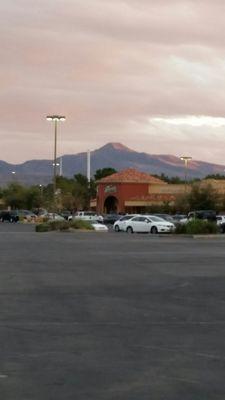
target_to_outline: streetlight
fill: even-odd
[[[55,122],[54,123],[54,152],[53,171],[53,189],[54,207],[55,205],[56,186],[56,174],[57,164],[56,159],[57,161],[57,128],[58,122],[61,122],[66,120],[65,116],[55,115],[50,115],[45,118],[49,121]]]
[[[16,178],[15,180],[16,175],[16,171],[11,171],[12,177],[14,178],[12,178],[15,182]]]
[[[39,184],[40,194],[41,204],[42,206],[43,198],[43,185],[41,184]]]
[[[188,169],[188,163],[191,159],[192,161],[192,157],[188,156],[181,156],[180,158],[183,162],[184,160],[185,168],[185,192],[187,189],[187,185]]]
[[[59,175],[62,176],[63,175],[62,172],[62,158],[61,156],[59,162],[56,162],[56,166],[58,167]],[[54,167],[54,162],[52,164]]]

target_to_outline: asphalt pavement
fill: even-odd
[[[0,399],[5,400],[201,400],[225,400],[225,240],[164,237],[155,237],[151,235],[129,235],[121,233],[78,232],[74,233],[35,233],[33,225],[0,223],[0,344]]]

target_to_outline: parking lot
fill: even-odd
[[[0,327],[1,354],[0,361],[0,393],[3,400],[157,400],[224,400],[225,396],[225,289],[225,239],[197,239],[169,236],[162,237],[140,234],[83,232],[69,233],[35,233],[33,225],[1,223],[0,228],[0,296],[1,300]]]

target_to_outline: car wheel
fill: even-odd
[[[151,233],[153,234],[157,234],[158,232],[157,226],[156,228],[154,225],[151,229]]]
[[[114,228],[116,232],[119,232],[120,230],[118,225],[115,225],[115,228]]]
[[[133,231],[132,227],[127,227],[126,231],[128,234],[132,234],[133,232]]]

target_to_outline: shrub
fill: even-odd
[[[70,227],[74,229],[79,229],[92,230],[94,229],[90,222],[83,220],[76,219],[78,220],[73,220],[69,222]]]
[[[175,233],[178,234],[186,234],[187,232],[187,225],[185,224],[179,224],[176,226]]]
[[[50,227],[51,232],[52,231],[59,230],[65,230],[69,228],[68,223],[65,219],[65,221],[51,220],[53,221],[49,221],[48,223]]]
[[[94,229],[92,225],[87,221],[80,220],[66,221],[60,221],[55,220],[47,222],[46,222],[36,225],[36,232],[40,232],[59,231],[57,230],[64,231],[71,229],[69,228],[75,229],[92,230]]]
[[[215,234],[219,232],[219,229],[216,223],[214,222],[197,219],[190,220],[187,224],[179,225],[176,228],[175,233],[180,234]]]
[[[36,232],[46,232],[50,231],[50,227],[48,223],[39,223],[41,224],[37,224],[35,228]]]

